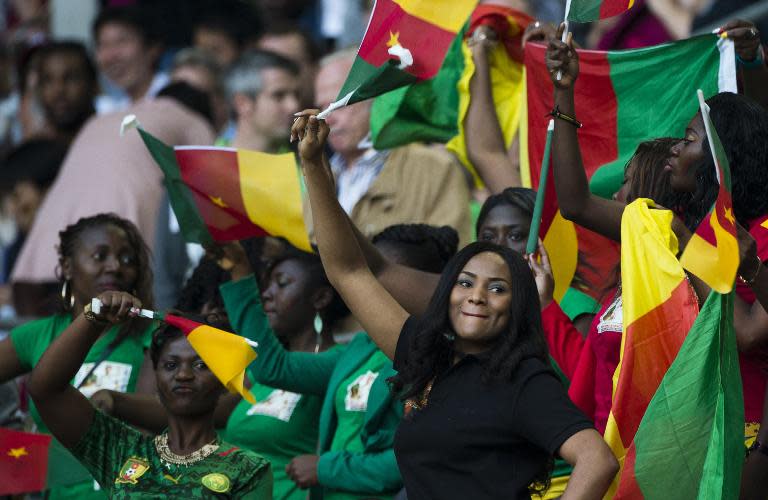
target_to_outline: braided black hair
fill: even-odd
[[[112,213],[101,213],[93,216],[80,218],[77,222],[68,226],[63,230],[59,232],[59,243],[58,247],[59,261],[58,278],[62,286],[65,280],[61,270],[64,260],[73,258],[80,243],[80,238],[84,232],[94,229],[113,226],[121,230],[125,233],[128,243],[134,253],[136,260],[137,277],[134,286],[134,290],[128,290],[138,297],[144,306],[150,309],[154,308],[153,285],[153,275],[150,263],[150,252],[140,233],[133,223]],[[147,327],[150,321],[143,318],[131,318],[121,329],[121,334],[138,334]],[[60,308],[61,312],[68,311],[69,305],[61,301]]]
[[[396,224],[388,227],[373,237],[372,241],[373,245],[391,245],[398,256],[401,264],[427,272],[440,273],[451,258],[455,255],[459,242],[458,232],[450,226],[439,227],[426,224]]]
[[[193,311],[200,313],[206,305],[210,308],[224,309],[224,304],[218,287],[231,279],[230,273],[224,270],[213,260],[205,256],[200,261],[184,285],[174,308],[183,311]]]

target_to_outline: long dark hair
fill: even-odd
[[[471,258],[483,252],[496,253],[505,260],[512,276],[511,291],[513,299],[510,309],[510,320],[507,328],[498,336],[482,380],[486,383],[496,380],[509,380],[522,360],[528,358],[537,358],[548,364],[548,351],[541,324],[540,305],[535,281],[526,261],[516,251],[487,242],[476,242],[468,245],[456,254],[447,264],[425,313],[418,321],[415,335],[408,349],[407,360],[396,376],[389,379],[393,389],[405,400],[421,395],[430,381],[449,368],[455,354],[453,343],[450,339],[455,333],[449,317],[450,296],[459,274]]]
[[[153,282],[153,275],[150,263],[150,252],[140,233],[133,223],[112,213],[102,213],[89,217],[84,217],[59,232],[59,242],[58,249],[60,267],[66,258],[73,258],[79,244],[80,237],[85,231],[108,226],[114,226],[124,231],[129,244],[135,255],[137,274],[134,290],[128,290],[141,300],[144,308],[154,309]],[[121,329],[121,334],[131,335],[140,333],[148,326],[150,321],[142,318],[132,318],[124,323]],[[60,305],[60,312],[68,312],[69,305],[62,301]],[[59,271],[59,279],[62,287],[65,281],[63,274]]]

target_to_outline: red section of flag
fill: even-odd
[[[51,435],[27,433],[4,428],[0,428],[0,495],[6,495],[45,490],[48,462],[48,450],[51,440]]]
[[[624,343],[624,355],[621,362],[621,373],[613,395],[614,406],[612,410],[624,448],[629,448],[647,408],[660,383],[677,354],[696,317],[698,308],[681,306],[694,300],[688,281],[683,279],[668,299],[626,327]],[[634,363],[635,359],[657,361],[652,363]]]
[[[634,2],[633,0],[603,0],[600,6],[600,18],[603,19],[621,14],[625,12],[631,7]]]
[[[494,4],[483,4],[476,7],[470,18],[470,26],[466,33],[468,38],[478,26],[489,26],[496,33],[511,59],[517,62],[523,63],[523,55],[522,36],[528,25],[535,20],[529,16],[517,10]]]
[[[627,451],[625,458],[624,466],[617,491],[616,496],[625,499],[643,499],[644,497],[637,482],[634,471],[635,471],[636,457],[636,448],[634,442]]]
[[[443,62],[443,57],[435,57],[435,54],[445,54],[456,35],[437,26],[407,13],[401,7],[391,0],[377,0],[374,11],[364,38],[357,55],[374,67],[379,67],[388,61],[396,58],[388,53],[389,45],[396,43],[409,50],[413,57],[413,64],[403,70],[420,79],[428,79],[437,74]]]
[[[192,331],[202,324],[186,318],[170,314],[166,314],[163,320],[167,323],[181,330],[185,335],[189,335]]]
[[[195,149],[176,148],[175,152],[182,178],[192,193],[195,203],[213,238],[217,241],[229,241],[267,235],[265,231],[258,232],[259,227],[250,220],[243,202],[240,184],[240,175],[238,163],[238,156],[236,150],[193,148]]]

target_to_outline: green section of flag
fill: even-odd
[[[567,17],[569,21],[581,22],[585,23],[595,21],[600,19],[600,11],[603,0],[572,0],[570,6],[569,12]]]
[[[93,478],[84,466],[57,440],[52,438],[48,450],[48,463],[46,479],[46,487],[50,489],[88,481],[92,482]]]
[[[164,183],[167,189],[171,205],[179,223],[182,232],[186,241],[198,243],[204,245],[212,244],[214,241],[207,227],[198,210],[191,193],[181,176],[174,149],[142,129],[138,128],[139,133],[150,153],[164,174]]]
[[[673,491],[676,498],[738,498],[741,469],[744,457],[743,431],[744,411],[742,388],[733,322],[733,294],[723,295],[712,292],[698,315],[677,356],[665,375],[642,420],[634,440],[636,451],[634,472],[637,483],[646,498],[668,498]]]
[[[705,35],[673,43],[646,48],[612,52],[608,52],[611,79],[617,102],[617,139],[618,159],[599,168],[591,177],[590,188],[593,193],[609,199],[623,182],[625,165],[634,153],[639,143],[653,138],[668,137],[682,138],[689,121],[699,111],[695,93],[700,87],[707,98],[727,89],[718,89],[720,58],[716,35]],[[670,77],[671,68],[674,76]]]
[[[445,143],[458,133],[458,108],[459,98],[457,84],[464,69],[464,61],[461,46],[467,28],[466,24],[450,46],[439,72],[434,78],[401,88],[377,97],[373,103],[370,123],[372,143],[376,149],[388,149],[416,142],[434,142]]]
[[[378,96],[399,88],[411,85],[417,81],[417,77],[398,68],[399,62],[390,60],[377,69],[358,56],[355,61],[345,84],[340,93],[340,98],[344,99],[351,92],[351,96],[346,105],[351,104]]]

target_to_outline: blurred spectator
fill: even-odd
[[[54,42],[41,48],[37,57],[39,79],[37,88],[40,104],[43,110],[47,125],[46,135],[70,143],[86,120],[95,113],[94,100],[97,94],[98,84],[96,70],[83,45],[76,42]]]
[[[314,81],[317,69],[317,63],[323,55],[321,48],[306,31],[297,25],[270,23],[265,32],[258,40],[256,48],[277,53],[289,59],[298,65],[300,69],[300,100],[302,108],[314,107]]]
[[[236,61],[247,44],[257,38],[261,30],[261,25],[259,17],[253,8],[242,2],[237,1],[217,2],[215,7],[205,9],[198,14],[193,30],[193,43],[194,47],[208,52],[222,68],[227,68]]]
[[[158,211],[163,193],[162,174],[136,132],[131,131],[121,138],[119,132],[124,112],[95,117],[84,126],[73,142],[59,174],[42,205],[13,270],[14,300],[19,315],[40,313],[34,309],[43,302],[42,294],[46,293],[45,284],[56,281],[54,271],[57,261],[55,246],[59,229],[81,218],[104,212],[112,212],[133,222],[152,248]],[[147,130],[167,144],[212,144],[213,130],[203,117],[205,110],[191,110],[174,99],[163,97],[151,101],[143,100],[131,106],[126,112],[135,114]],[[209,104],[204,94],[202,98],[188,100],[205,106]],[[176,96],[187,99],[191,92],[178,92]]]
[[[373,2],[358,0],[321,0],[322,11],[321,20],[321,31],[323,38],[329,41],[331,46],[337,49],[344,49],[354,46],[358,46],[364,35],[371,8]]]
[[[272,52],[252,50],[245,53],[234,65],[226,77],[228,99],[236,121],[236,131],[231,146],[271,153],[287,150],[289,135],[294,113],[299,111],[299,68],[293,61]]]
[[[48,189],[52,184],[66,155],[68,144],[57,140],[42,138],[25,141],[9,153],[3,162],[0,171],[0,192],[3,198],[2,205],[15,226],[15,235],[9,245],[3,249],[1,283],[6,283],[10,272],[27,235],[31,228],[36,214]]]
[[[99,114],[126,109],[132,103],[140,101],[143,97],[152,97],[167,84],[168,76],[162,73],[155,73],[162,49],[161,40],[154,26],[155,22],[151,9],[131,7],[105,8],[94,21],[93,34],[96,46],[96,59],[99,69],[109,84],[115,87],[111,93],[99,96],[96,103],[96,108]]]
[[[357,227],[369,237],[394,224],[407,223],[423,223],[440,226],[447,225],[457,230],[463,243],[469,242],[472,234],[469,212],[469,190],[462,170],[448,152],[416,143],[390,150],[374,150],[369,138],[371,101],[365,101],[338,109],[328,116],[327,121],[331,129],[328,140],[335,153],[330,160],[336,180],[337,193],[340,203]],[[356,50],[347,50],[331,54],[321,61],[315,84],[316,100],[323,110],[336,99],[356,56]]]
[[[229,119],[229,108],[226,97],[223,80],[223,72],[221,67],[209,53],[195,48],[187,48],[178,52],[174,58],[170,72],[170,78],[171,82],[183,81],[209,95],[211,103],[214,127],[217,133],[223,131]]]

